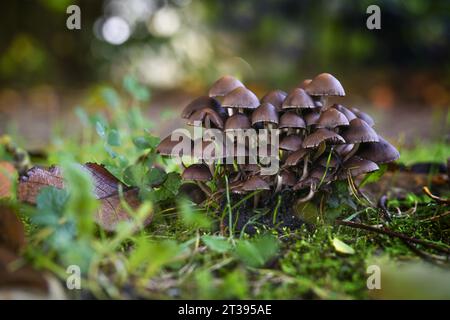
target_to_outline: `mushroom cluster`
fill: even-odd
[[[243,194],[259,190],[270,190],[273,194],[286,189],[305,193],[299,198],[300,202],[310,201],[318,190],[334,181],[363,175],[379,169],[378,165],[396,160],[400,153],[388,142],[375,132],[373,119],[367,114],[355,108],[348,108],[340,104],[328,104],[328,96],[344,96],[345,92],[340,82],[331,74],[323,73],[312,79],[305,80],[289,94],[281,90],[272,90],[260,99],[241,82],[233,77],[225,76],[217,80],[210,89],[208,96],[202,96],[189,103],[182,112],[182,118],[186,119],[188,125],[221,130],[224,134],[233,130],[259,130],[266,129],[276,133],[279,138],[278,149],[274,152],[269,150],[268,156],[280,159],[277,171],[269,175],[260,174],[264,163],[259,158],[254,161],[225,162],[224,158],[236,156],[226,153],[221,157],[216,157],[212,164],[205,161],[207,157],[197,153],[198,163],[184,168],[182,179],[195,181],[205,193],[210,194],[210,190],[206,183],[214,178],[221,191],[228,187],[232,193]],[[162,140],[156,151],[164,156],[173,156],[175,146],[180,142],[170,136]],[[201,141],[202,150],[211,148],[212,141]],[[255,160],[252,154],[245,153],[243,158]],[[225,175],[229,184],[225,185]],[[258,149],[266,146],[258,145]],[[237,142],[233,140],[235,147]]]

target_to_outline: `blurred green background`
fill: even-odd
[[[356,106],[374,115],[379,131],[399,147],[426,146],[431,140],[448,145],[450,90],[450,1],[400,0],[375,1],[315,0],[202,1],[198,0],[9,0],[2,3],[0,37],[0,132],[16,132],[28,148],[42,148],[49,144],[56,127],[67,134],[78,134],[73,108],[80,105],[86,108],[101,109],[105,105],[98,97],[99,88],[106,86],[121,88],[124,77],[131,75],[150,88],[152,95],[144,110],[154,123],[153,130],[162,135],[183,124],[178,119],[178,111],[196,95],[205,94],[208,86],[221,75],[230,74],[238,77],[261,97],[266,91],[277,88],[289,91],[303,80],[322,72],[330,72],[340,79],[348,94],[340,103]],[[67,30],[66,25],[66,7],[75,3],[81,7],[81,30]],[[366,28],[367,7],[373,3],[381,7],[381,30],[370,30]]]

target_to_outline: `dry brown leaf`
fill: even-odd
[[[14,176],[15,178],[16,171],[14,167],[11,163],[5,161],[1,161],[3,162],[0,162],[0,198],[10,197],[12,195],[11,191],[12,185],[12,180]]]
[[[123,198],[132,209],[137,209],[141,203],[138,196],[138,189],[128,187],[122,183],[105,168],[101,165],[90,163],[81,166],[90,173],[92,177],[94,188],[93,192],[95,197],[102,203],[95,217],[96,221],[101,227],[107,231],[114,231],[118,222],[129,220],[132,219],[121,203],[119,193],[119,186],[123,186]],[[52,186],[60,189],[64,189],[64,181],[61,168],[57,167],[51,167],[47,169],[38,167],[34,167],[21,177],[20,177],[18,189],[18,200],[32,204],[36,204],[36,198],[43,187]],[[145,220],[144,224],[147,225],[151,222],[151,215]]]
[[[8,249],[17,254],[25,245],[25,232],[23,224],[21,220],[17,216],[15,210],[5,205],[0,205],[0,246]]]

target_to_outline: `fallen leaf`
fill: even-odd
[[[104,166],[92,163],[88,163],[80,166],[91,174],[93,183],[93,194],[101,203],[100,207],[95,217],[96,222],[106,231],[114,231],[119,222],[130,220],[131,218],[126,209],[122,206],[118,188],[122,185],[123,191],[123,198],[131,209],[137,209],[141,203],[138,196],[138,189],[129,187],[125,185],[109,172]],[[38,167],[31,168],[25,175],[20,177],[18,189],[18,200],[35,205],[37,196],[43,187],[50,186],[61,189],[64,189],[64,180],[61,168],[54,166],[47,169]],[[143,222],[147,226],[151,221],[151,215]]]
[[[23,224],[17,215],[14,209],[9,207],[5,205],[0,205],[0,246],[4,247],[13,252],[18,253],[24,246],[26,242],[25,239],[25,233]]]
[[[332,244],[337,252],[345,254],[354,254],[355,252],[355,250],[351,247],[342,241],[337,238],[333,238]]]
[[[14,167],[11,163],[4,161],[0,163],[0,198],[10,197],[13,194],[11,193],[12,183],[13,177],[15,177],[16,171]]]

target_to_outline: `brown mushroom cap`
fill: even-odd
[[[253,176],[244,182],[242,188],[245,191],[270,190],[270,187],[268,183],[258,176]]]
[[[371,116],[368,115],[368,114],[361,111],[357,108],[351,108],[351,111],[359,118],[365,121],[369,126],[373,127],[375,123]]]
[[[312,82],[312,79],[306,79],[304,80],[296,87],[304,89]]]
[[[353,144],[342,144],[334,147],[334,151],[341,157],[347,156],[346,155],[350,152],[351,152],[354,146]]]
[[[327,142],[331,144],[340,144],[345,143],[345,140],[338,134],[334,132],[327,129],[319,129],[309,135],[304,139],[303,144],[302,143],[303,148],[314,148],[318,146],[323,142]]]
[[[332,75],[328,73],[321,73],[314,78],[306,87],[305,89],[307,93],[313,96],[345,96],[345,92],[340,82]]]
[[[292,151],[296,151],[303,147],[302,146],[303,139],[299,136],[295,134],[292,134],[285,137],[280,141],[279,148],[283,150]]]
[[[255,94],[246,88],[242,87],[239,87],[225,95],[222,106],[226,108],[233,108],[252,109],[256,109],[260,104],[259,100]]]
[[[261,103],[266,103],[266,102],[271,104],[278,110],[276,111],[281,111],[281,109],[283,102],[287,96],[287,93],[281,90],[274,90],[269,92],[261,99]]]
[[[321,115],[321,113],[313,109],[307,112],[305,112],[304,116],[303,116],[307,126],[312,126],[317,124]]]
[[[292,111],[288,111],[281,116],[279,124],[279,128],[295,128],[297,129],[302,128],[306,128],[306,126],[305,122],[301,116],[300,116],[296,113]]]
[[[297,181],[297,177],[296,177],[295,173],[289,170],[283,170],[280,175],[282,180],[282,185],[287,185],[285,186],[291,187],[295,185]]]
[[[251,128],[251,124],[249,118],[245,115],[241,113],[237,113],[227,119],[225,123],[224,129],[225,133],[227,131],[241,129],[249,129]]]
[[[221,115],[226,115],[226,110],[223,109],[220,104],[217,100],[211,97],[206,96],[202,96],[195,99],[188,104],[183,110],[181,116],[184,120],[185,119],[189,118],[195,111],[205,108],[205,107],[210,108],[214,110]]]
[[[206,107],[196,111],[189,116],[187,123],[188,125],[195,126],[200,122],[200,126],[205,126],[205,123],[207,119],[209,119],[215,128],[222,129],[223,129],[224,125],[223,118],[214,110],[210,108]]]
[[[190,140],[191,148],[192,150],[192,145],[193,143],[190,137],[180,137],[179,140],[172,141],[172,135],[170,135],[165,138],[161,140],[159,144],[156,148],[156,152],[163,156],[182,156],[182,154],[177,154],[179,155],[172,154],[173,149],[180,143],[181,143],[182,139],[188,139]],[[180,152],[182,151],[181,149]]]
[[[240,81],[233,77],[228,75],[227,75],[218,79],[211,87],[209,91],[209,96],[211,97],[224,96],[228,94],[230,92],[239,87],[244,87],[244,86],[241,81]]]
[[[358,150],[357,155],[362,158],[368,160],[372,161],[378,164],[388,163],[397,160],[400,156],[400,155],[396,148],[383,138],[380,136],[378,136],[379,140],[378,142],[366,143],[361,145]]]
[[[334,180],[335,176],[336,175],[332,172],[334,168],[329,167],[328,170],[326,167],[320,166],[315,166],[310,172],[309,177],[313,179],[318,179],[316,180],[320,181],[327,182]]]
[[[296,88],[287,96],[282,105],[283,110],[284,109],[305,109],[314,108],[316,107],[312,98],[308,95],[304,89],[300,88]]]
[[[212,179],[212,175],[207,165],[203,164],[193,164],[185,169],[182,174],[182,179],[186,180],[199,181],[208,181]]]
[[[258,108],[254,110],[251,117],[252,123],[253,126],[257,123],[269,123],[278,124],[279,120],[278,113],[276,109],[271,103],[266,102],[261,104]]]
[[[345,178],[348,171],[354,177],[367,173],[375,171],[379,169],[379,167],[375,162],[361,158],[357,156],[353,156],[344,163],[343,166],[344,167],[343,171],[340,175],[340,178]]]
[[[288,167],[291,166],[296,166],[309,152],[309,150],[304,148],[301,148],[296,151],[292,153],[287,157],[285,161],[284,166]]]
[[[378,142],[379,140],[377,133],[363,120],[359,118],[354,118],[356,119],[351,120],[349,126],[343,129],[341,135],[345,140],[348,143],[354,144],[366,142]]]
[[[324,128],[333,129],[339,126],[348,126],[349,122],[346,116],[342,113],[336,109],[332,108],[330,108],[321,113],[320,117],[316,126],[318,128]]]
[[[347,117],[348,121],[350,121],[358,117],[351,111],[347,108],[342,105],[338,104],[334,104],[330,107],[339,111],[345,115]]]

